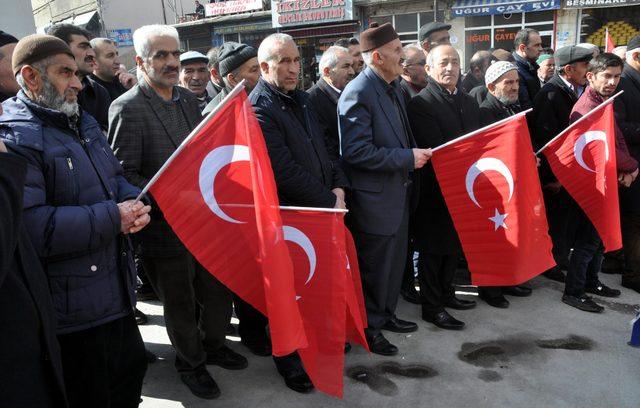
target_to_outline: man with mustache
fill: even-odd
[[[114,41],[107,38],[93,38],[90,43],[95,53],[96,65],[92,74],[91,78],[107,89],[112,100],[115,100],[133,86],[137,81],[136,77],[122,70],[117,45]]]
[[[428,165],[421,171],[420,202],[416,215],[416,245],[419,250],[419,277],[422,299],[422,319],[444,329],[453,330],[460,330],[466,325],[449,314],[445,308],[460,310],[470,309],[476,306],[476,302],[455,297],[453,279],[461,254],[461,245],[432,166]],[[457,88],[460,75],[460,60],[458,52],[449,44],[433,47],[427,57],[426,71],[429,76],[428,84],[408,105],[409,120],[418,146],[422,148],[433,148],[479,128],[479,108],[475,99]]]
[[[207,69],[208,58],[204,55],[196,51],[188,51],[180,55],[180,68],[179,85],[189,90],[194,93],[198,101],[198,108],[202,111],[211,100],[207,92],[206,87],[209,80],[209,73]]]
[[[66,42],[74,55],[78,68],[79,77],[83,86],[82,90],[78,95],[78,102],[81,107],[95,118],[101,126],[102,130],[106,132],[108,128],[108,110],[111,103],[111,98],[107,90],[101,85],[96,82],[90,75],[97,66],[95,58],[95,53],[91,47],[90,40],[91,34],[84,29],[70,24],[57,24],[48,29],[48,33]]]
[[[600,313],[605,309],[596,303],[587,293],[607,297],[617,297],[621,294],[619,290],[610,288],[601,283],[598,278],[603,258],[603,247],[601,238],[592,223],[576,202],[570,197],[571,226],[575,233],[575,239],[573,243],[573,250],[569,263],[562,300],[565,304],[587,312]],[[602,53],[592,59],[589,63],[586,76],[589,85],[575,104],[571,112],[570,121],[575,122],[609,98],[615,93],[623,70],[623,61],[616,55],[609,53]],[[616,122],[615,127],[616,146],[615,150],[619,184],[623,187],[629,187],[634,181],[638,174],[638,163],[629,153],[623,135]]]
[[[338,40],[333,44],[336,46],[340,46],[348,49],[350,54],[353,59],[353,67],[356,77],[364,68],[364,62],[361,51],[360,44],[357,38],[354,37],[350,38],[342,38]]]
[[[10,151],[28,161],[23,204],[24,226],[41,261],[48,280],[57,319],[57,335],[60,345],[65,386],[70,407],[96,407],[137,406],[146,369],[144,346],[134,318],[135,294],[134,290],[135,272],[129,235],[138,232],[148,224],[150,207],[134,200],[141,190],[126,182],[121,165],[111,151],[95,119],[78,108],[77,96],[82,86],[77,76],[78,70],[73,53],[65,42],[53,36],[37,34],[25,37],[16,45],[12,61],[13,71],[22,89],[17,96],[3,103],[4,113],[0,118],[0,135]]]
[[[332,46],[327,49],[321,57],[319,65],[321,76],[320,80],[312,87],[307,91],[310,100],[316,110],[319,122],[326,130],[324,137],[326,148],[335,164],[339,166],[339,139],[337,118],[336,113],[338,100],[341,93],[349,82],[356,76],[353,67],[354,61],[347,48],[336,46]]]
[[[370,350],[374,353],[387,356],[398,354],[399,350],[384,337],[382,330],[398,333],[416,332],[418,326],[413,322],[402,320],[395,315],[400,291],[408,244],[409,215],[413,208],[415,170],[425,165],[432,155],[430,149],[417,149],[409,124],[399,82],[403,69],[404,55],[401,40],[391,24],[373,25],[361,34],[361,47],[367,68],[345,87],[338,102],[338,114],[343,165],[351,183],[350,194],[348,198],[350,211],[347,221],[355,239],[362,280],[368,327],[365,332]]]
[[[176,236],[151,196],[153,210],[151,227],[139,234],[139,255],[151,284],[163,304],[167,333],[176,352],[175,366],[182,380],[195,396],[212,400],[220,395],[220,390],[206,368],[206,364],[215,364],[227,369],[242,369],[248,366],[247,359],[225,346],[225,332],[231,317],[231,292],[196,261]],[[109,138],[117,157],[123,165],[125,177],[137,187],[144,187],[181,143],[202,119],[196,98],[193,93],[177,85],[180,64],[179,35],[174,27],[162,25],[142,26],[134,32],[133,39],[140,82],[112,103],[109,114]],[[197,303],[200,307],[200,320],[195,319]]]
[[[324,145],[324,133],[306,93],[296,89],[301,66],[300,53],[292,37],[282,33],[276,33],[265,38],[258,48],[258,61],[262,75],[249,97],[264,137],[271,163],[281,205],[345,209],[345,189],[348,183],[341,169],[333,165]],[[274,358],[278,371],[283,378],[287,387],[297,392],[306,393],[313,390],[313,386],[302,365],[299,355],[295,352],[286,356]]]
[[[403,69],[400,84],[403,95],[407,104],[415,96],[427,85],[427,76],[425,72],[426,57],[424,52],[420,47],[415,44],[410,44],[403,47],[404,56]]]

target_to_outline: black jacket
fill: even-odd
[[[22,225],[23,194],[28,162],[19,156],[7,153],[0,153],[0,246],[0,327],[2,331],[0,338],[0,405],[8,407],[67,407],[62,374],[62,367],[59,348],[55,333],[55,317],[47,280],[37,255]]]
[[[94,117],[104,132],[108,130],[108,111],[112,100],[107,89],[88,76],[82,80],[83,88],[78,95],[78,102],[82,109]]]
[[[487,93],[487,97],[480,106],[480,122],[481,126],[487,126],[500,120],[505,119],[520,111],[517,105],[506,106],[490,93]]]
[[[408,116],[418,148],[433,148],[479,128],[479,108],[474,98],[458,89],[457,95],[451,95],[430,78],[428,86],[412,99],[408,107]],[[416,241],[420,248],[430,253],[441,254],[452,254],[460,252],[459,240],[439,186],[432,166],[430,162],[421,169],[420,198],[416,215]]]
[[[92,74],[88,77],[103,87],[108,91],[111,101],[115,100],[128,90],[121,84],[117,78],[110,82],[103,81],[103,80]]]
[[[337,105],[340,94],[334,89],[322,78],[306,92],[309,94],[309,99],[316,113],[319,123],[324,127],[324,139],[326,148],[332,161],[337,165],[340,153],[339,144]]]
[[[466,92],[466,93],[470,93],[471,90],[476,87],[484,85],[484,78],[480,79],[476,78],[470,70],[464,77],[461,84],[460,88]]]
[[[305,92],[297,90],[284,94],[261,78],[249,97],[262,130],[270,157],[281,205],[288,205],[332,208],[337,200],[331,189],[338,187],[346,188],[348,183],[342,170],[333,164],[324,145],[323,130]]]
[[[420,91],[416,91],[414,87],[407,81],[403,78],[400,81],[400,89],[404,98],[405,104],[408,104],[412,98],[416,96],[419,92]]]
[[[623,90],[623,94],[616,98],[615,107],[616,121],[624,136],[629,152],[634,159],[640,160],[640,73],[626,63],[623,71],[621,80],[619,84],[618,91]],[[628,188],[620,188],[620,201],[621,211],[625,213],[640,214],[640,184],[637,180]]]
[[[575,103],[577,102],[578,98],[574,92],[556,73],[542,88],[535,98],[533,105],[533,111],[528,118],[528,123],[532,138],[532,143],[535,151],[537,151],[570,125],[570,114]],[[539,170],[542,184],[556,181],[556,179],[545,160],[541,155],[542,164]]]
[[[519,104],[523,110],[530,109],[533,105],[533,101],[537,94],[541,89],[540,81],[537,75],[537,71],[539,67],[535,62],[531,62],[526,60],[515,52],[513,54],[515,60],[515,64],[517,68],[520,81],[519,96]]]
[[[475,98],[479,106],[480,105],[484,102],[484,101],[489,93],[487,88],[485,84],[474,87],[468,94]]]

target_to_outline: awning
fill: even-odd
[[[527,0],[523,1],[505,0],[456,0],[452,9],[452,13],[454,17],[478,16],[486,15],[505,14],[551,10],[560,8],[560,0]]]
[[[359,28],[359,22],[349,22],[351,23],[344,24],[328,25],[317,27],[282,29],[282,32],[291,35],[294,39],[311,37],[332,36],[339,36],[350,35],[357,32]]]
[[[639,5],[640,0],[565,0],[564,8],[570,9],[591,8],[598,8],[613,7]]]
[[[73,24],[72,25],[83,27],[86,27],[97,14],[96,10],[89,12],[69,17],[57,23]]]

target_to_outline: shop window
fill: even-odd
[[[377,16],[369,18],[370,22],[376,22],[380,25],[381,25],[388,22],[389,23],[393,24],[392,17],[393,16]]]
[[[615,45],[624,45],[633,37],[640,34],[640,6],[628,6],[626,7],[614,7],[608,8],[586,9],[582,10],[580,42],[589,42],[604,47],[605,43],[605,32],[607,27]]]
[[[514,24],[521,25],[522,23],[522,13],[515,13],[511,14],[494,15],[494,25],[516,25]]]
[[[491,29],[481,29],[479,30],[467,30],[465,33],[465,55],[468,61],[476,51],[483,50],[487,50],[491,48]]]
[[[535,12],[525,13],[525,23],[531,23],[544,22],[553,21],[554,17],[554,10],[549,10],[551,11],[547,11]]]
[[[232,33],[230,34],[224,34],[224,41],[227,42],[239,42],[239,34],[237,33]]]
[[[405,45],[409,43],[416,43],[418,40],[417,32],[412,34],[399,34],[399,37],[404,46]]]
[[[465,20],[466,27],[478,27],[491,26],[492,22],[492,18],[491,14],[486,16],[479,16],[467,17]]]
[[[418,28],[417,13],[413,13],[411,14],[401,14],[395,15],[395,23],[394,27],[396,32],[400,33],[407,32],[416,32]]]
[[[420,19],[419,23],[419,27],[420,26],[430,23],[434,21],[434,13],[432,12],[422,12],[418,14]],[[438,16],[437,22],[438,21],[444,21],[444,10],[438,10],[437,14]]]

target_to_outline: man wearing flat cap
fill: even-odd
[[[1,102],[15,95],[20,89],[20,87],[16,80],[12,70],[12,57],[13,51],[18,41],[15,37],[3,31],[0,31],[0,102]]]
[[[244,44],[233,42],[225,42],[218,52],[218,70],[223,80],[224,86],[203,111],[203,116],[212,111],[237,84],[244,80],[245,91],[249,94],[256,85],[260,76],[260,69],[257,57],[257,51],[254,47]]]
[[[533,101],[533,111],[528,118],[529,127],[531,132],[533,148],[537,151],[569,125],[569,117],[571,110],[586,86],[586,74],[589,60],[593,57],[591,51],[577,46],[567,46],[558,49],[554,55],[556,73],[542,88]],[[539,171],[549,226],[549,231],[553,244],[553,255],[557,265],[544,273],[546,277],[563,283],[565,277],[562,271],[568,269],[570,245],[568,241],[568,194],[554,176],[545,159],[541,156],[541,164]]]
[[[626,60],[618,89],[625,92],[615,100],[616,120],[623,134],[630,153],[636,160],[640,160],[640,36],[635,36],[627,44]],[[622,286],[640,292],[640,184],[637,180],[627,189],[620,189],[621,222],[622,230],[623,248],[626,266],[622,275]]]
[[[418,40],[423,50],[427,53],[433,48],[439,45],[450,44],[450,35],[448,30],[451,28],[451,25],[440,22],[433,22],[424,25],[419,29]]]
[[[134,200],[141,191],[124,179],[122,167],[113,154],[96,120],[78,107],[77,96],[82,87],[73,53],[65,42],[54,36],[35,34],[23,38],[16,46],[12,59],[13,71],[22,89],[16,96],[3,103],[4,113],[0,118],[0,135],[10,151],[28,162],[23,202],[24,228],[29,235],[47,276],[57,320],[57,335],[61,350],[64,379],[70,407],[137,406],[147,365],[143,342],[134,319],[135,295],[135,272],[129,235],[143,229],[149,222],[150,207]]]
[[[188,51],[180,54],[180,66],[179,85],[193,92],[197,99],[198,103],[198,108],[202,111],[211,100],[207,92],[206,87],[209,80],[209,73],[207,68],[208,58],[199,52],[195,51]]]
[[[351,193],[348,199],[350,212],[347,219],[356,243],[362,279],[368,323],[366,334],[371,352],[383,355],[395,355],[399,350],[382,335],[381,330],[404,333],[417,330],[417,324],[398,319],[395,314],[407,252],[409,215],[411,206],[415,170],[424,166],[431,156],[430,149],[417,149],[409,124],[398,78],[403,72],[403,50],[398,35],[390,24],[386,23],[380,26],[373,26],[361,34],[360,41],[367,68],[344,88],[338,103],[338,113],[343,163],[351,184]]]

